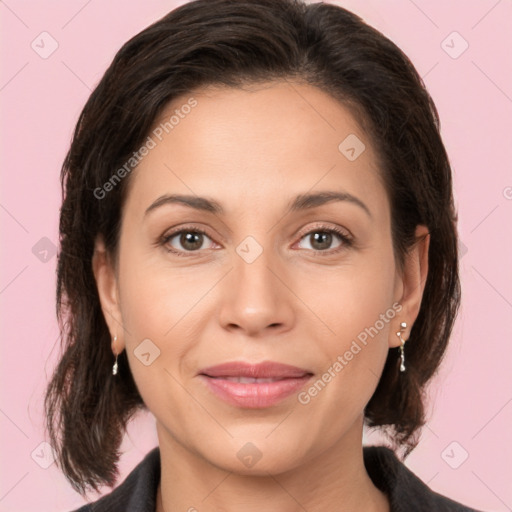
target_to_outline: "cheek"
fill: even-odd
[[[159,346],[167,343],[175,331],[179,331],[188,322],[189,312],[194,311],[211,284],[212,277],[207,279],[199,273],[169,262],[162,248],[152,248],[147,252],[133,250],[129,251],[129,245],[127,241],[124,258],[120,263],[120,280],[122,284],[121,294],[122,314],[125,326],[132,343],[140,342],[139,338],[150,338]]]
[[[176,403],[176,397],[181,396],[182,391],[178,382],[180,378],[180,365],[193,342],[194,335],[189,330],[191,320],[197,320],[191,303],[195,294],[188,290],[189,299],[181,292],[182,284],[177,280],[164,279],[160,273],[145,273],[137,272],[125,277],[123,293],[121,298],[123,322],[125,327],[125,335],[126,349],[130,368],[140,394],[148,409],[157,417],[168,408],[173,408]]]
[[[322,344],[321,348],[326,358],[324,365],[325,369],[322,380],[329,389],[324,398],[339,403],[352,404],[359,409],[371,396],[376,386],[389,350],[388,342],[392,325],[396,325],[396,319],[399,315],[400,305],[393,302],[395,268],[391,247],[389,253],[382,251],[378,257],[354,258],[353,264],[334,269],[327,279],[322,279],[322,285],[310,286],[308,294],[312,301],[316,297],[314,310],[329,329],[329,335],[317,338]],[[319,383],[317,387],[321,388],[323,384]]]
[[[171,329],[184,306],[179,300],[174,288],[176,284],[159,277],[155,272],[127,271],[122,279],[123,285],[121,299],[123,320],[127,336],[131,343],[141,342],[140,337],[152,339],[159,346],[165,338],[166,333]]]
[[[119,278],[122,284],[120,300],[126,347],[132,373],[145,402],[151,410],[151,403],[157,396],[178,395],[179,389],[173,389],[178,385],[173,377],[179,379],[182,372],[189,374],[191,370],[182,366],[189,364],[190,356],[205,324],[211,316],[209,309],[212,305],[208,292],[223,274],[211,269],[206,272],[201,272],[196,269],[173,266],[160,254],[146,254],[142,252],[124,250],[124,258],[120,262]]]
[[[390,319],[397,315],[393,305],[395,274],[394,259],[390,248],[389,254],[384,251],[379,251],[377,255],[370,254],[354,257],[344,265],[333,267],[328,272],[324,269],[318,271],[317,275],[312,274],[299,292],[307,304],[312,304],[311,308],[330,330],[329,338],[338,350],[348,342],[376,324],[378,329],[386,337]],[[384,324],[380,320],[382,315],[386,316]]]

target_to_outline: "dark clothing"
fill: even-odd
[[[393,451],[383,446],[365,446],[363,450],[365,467],[375,486],[387,494],[390,502],[391,512],[479,512],[474,509],[468,507],[435,493],[417,477],[398,459]],[[132,471],[120,485],[111,492],[94,502],[83,506],[72,512],[155,512],[157,490],[160,479],[160,448],[156,447],[148,453],[145,457]]]

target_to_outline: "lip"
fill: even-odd
[[[268,361],[256,364],[252,364],[240,361],[234,361],[206,368],[200,371],[198,376],[213,393],[219,398],[234,406],[253,409],[269,407],[276,404],[287,397],[295,393],[311,379],[313,373],[305,369],[280,363]],[[265,381],[237,382],[236,378],[247,379],[265,379]]]
[[[242,361],[233,361],[214,366],[209,367],[202,369],[198,374],[213,377],[241,377],[264,378],[295,378],[302,377],[307,374],[312,374],[309,370],[289,365],[271,361],[266,361],[259,363],[253,364]]]

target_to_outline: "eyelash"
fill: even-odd
[[[338,235],[342,243],[341,245],[333,250],[311,250],[315,255],[326,256],[330,256],[351,247],[353,244],[353,238],[338,228],[320,225],[300,235],[299,241],[308,235],[315,233],[329,233]],[[178,251],[174,249],[170,249],[167,245],[171,239],[180,234],[185,233],[190,233],[201,234],[211,238],[205,230],[195,227],[189,227],[185,226],[177,230],[162,236],[158,243],[160,245],[164,247],[166,251],[180,257],[189,257],[195,255],[192,253],[200,251]]]

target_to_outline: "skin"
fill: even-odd
[[[314,86],[282,81],[244,88],[208,87],[174,100],[154,125],[163,121],[192,96],[199,102],[142,161],[133,173],[122,219],[118,259],[113,263],[106,253],[102,239],[98,236],[93,264],[103,311],[113,339],[112,352],[127,350],[130,367],[144,402],[156,418],[162,469],[157,511],[193,510],[204,511],[270,511],[389,511],[387,496],[375,487],[364,468],[362,446],[363,412],[379,381],[389,348],[401,345],[396,335],[401,322],[406,322],[405,341],[419,312],[428,266],[428,235],[425,226],[418,226],[417,236],[424,235],[407,256],[404,271],[400,272],[393,252],[389,204],[371,142],[347,108]],[[210,392],[196,374],[203,368],[229,361],[276,361],[305,368],[320,377],[367,327],[371,327],[395,302],[403,307],[306,406],[298,402],[296,394],[265,409],[246,409],[227,404]],[[285,207],[298,194],[321,191],[344,191],[362,200],[371,214],[350,201],[336,201],[288,214]],[[145,215],[145,209],[165,193],[199,195],[214,199],[224,207],[224,214],[204,212],[179,204],[166,204]],[[181,226],[206,229],[207,234],[192,251],[178,235],[159,246],[158,238]],[[355,134],[367,147],[355,161],[349,161],[337,147],[350,134]],[[247,236],[252,236],[264,251],[250,264],[235,251]],[[133,352],[148,337],[161,353],[148,367],[141,363]],[[256,446],[262,458],[250,468],[242,464],[236,453],[249,442]],[[334,235],[323,247],[312,235],[335,227],[352,236],[351,246]],[[185,255],[175,256],[168,247]]]

